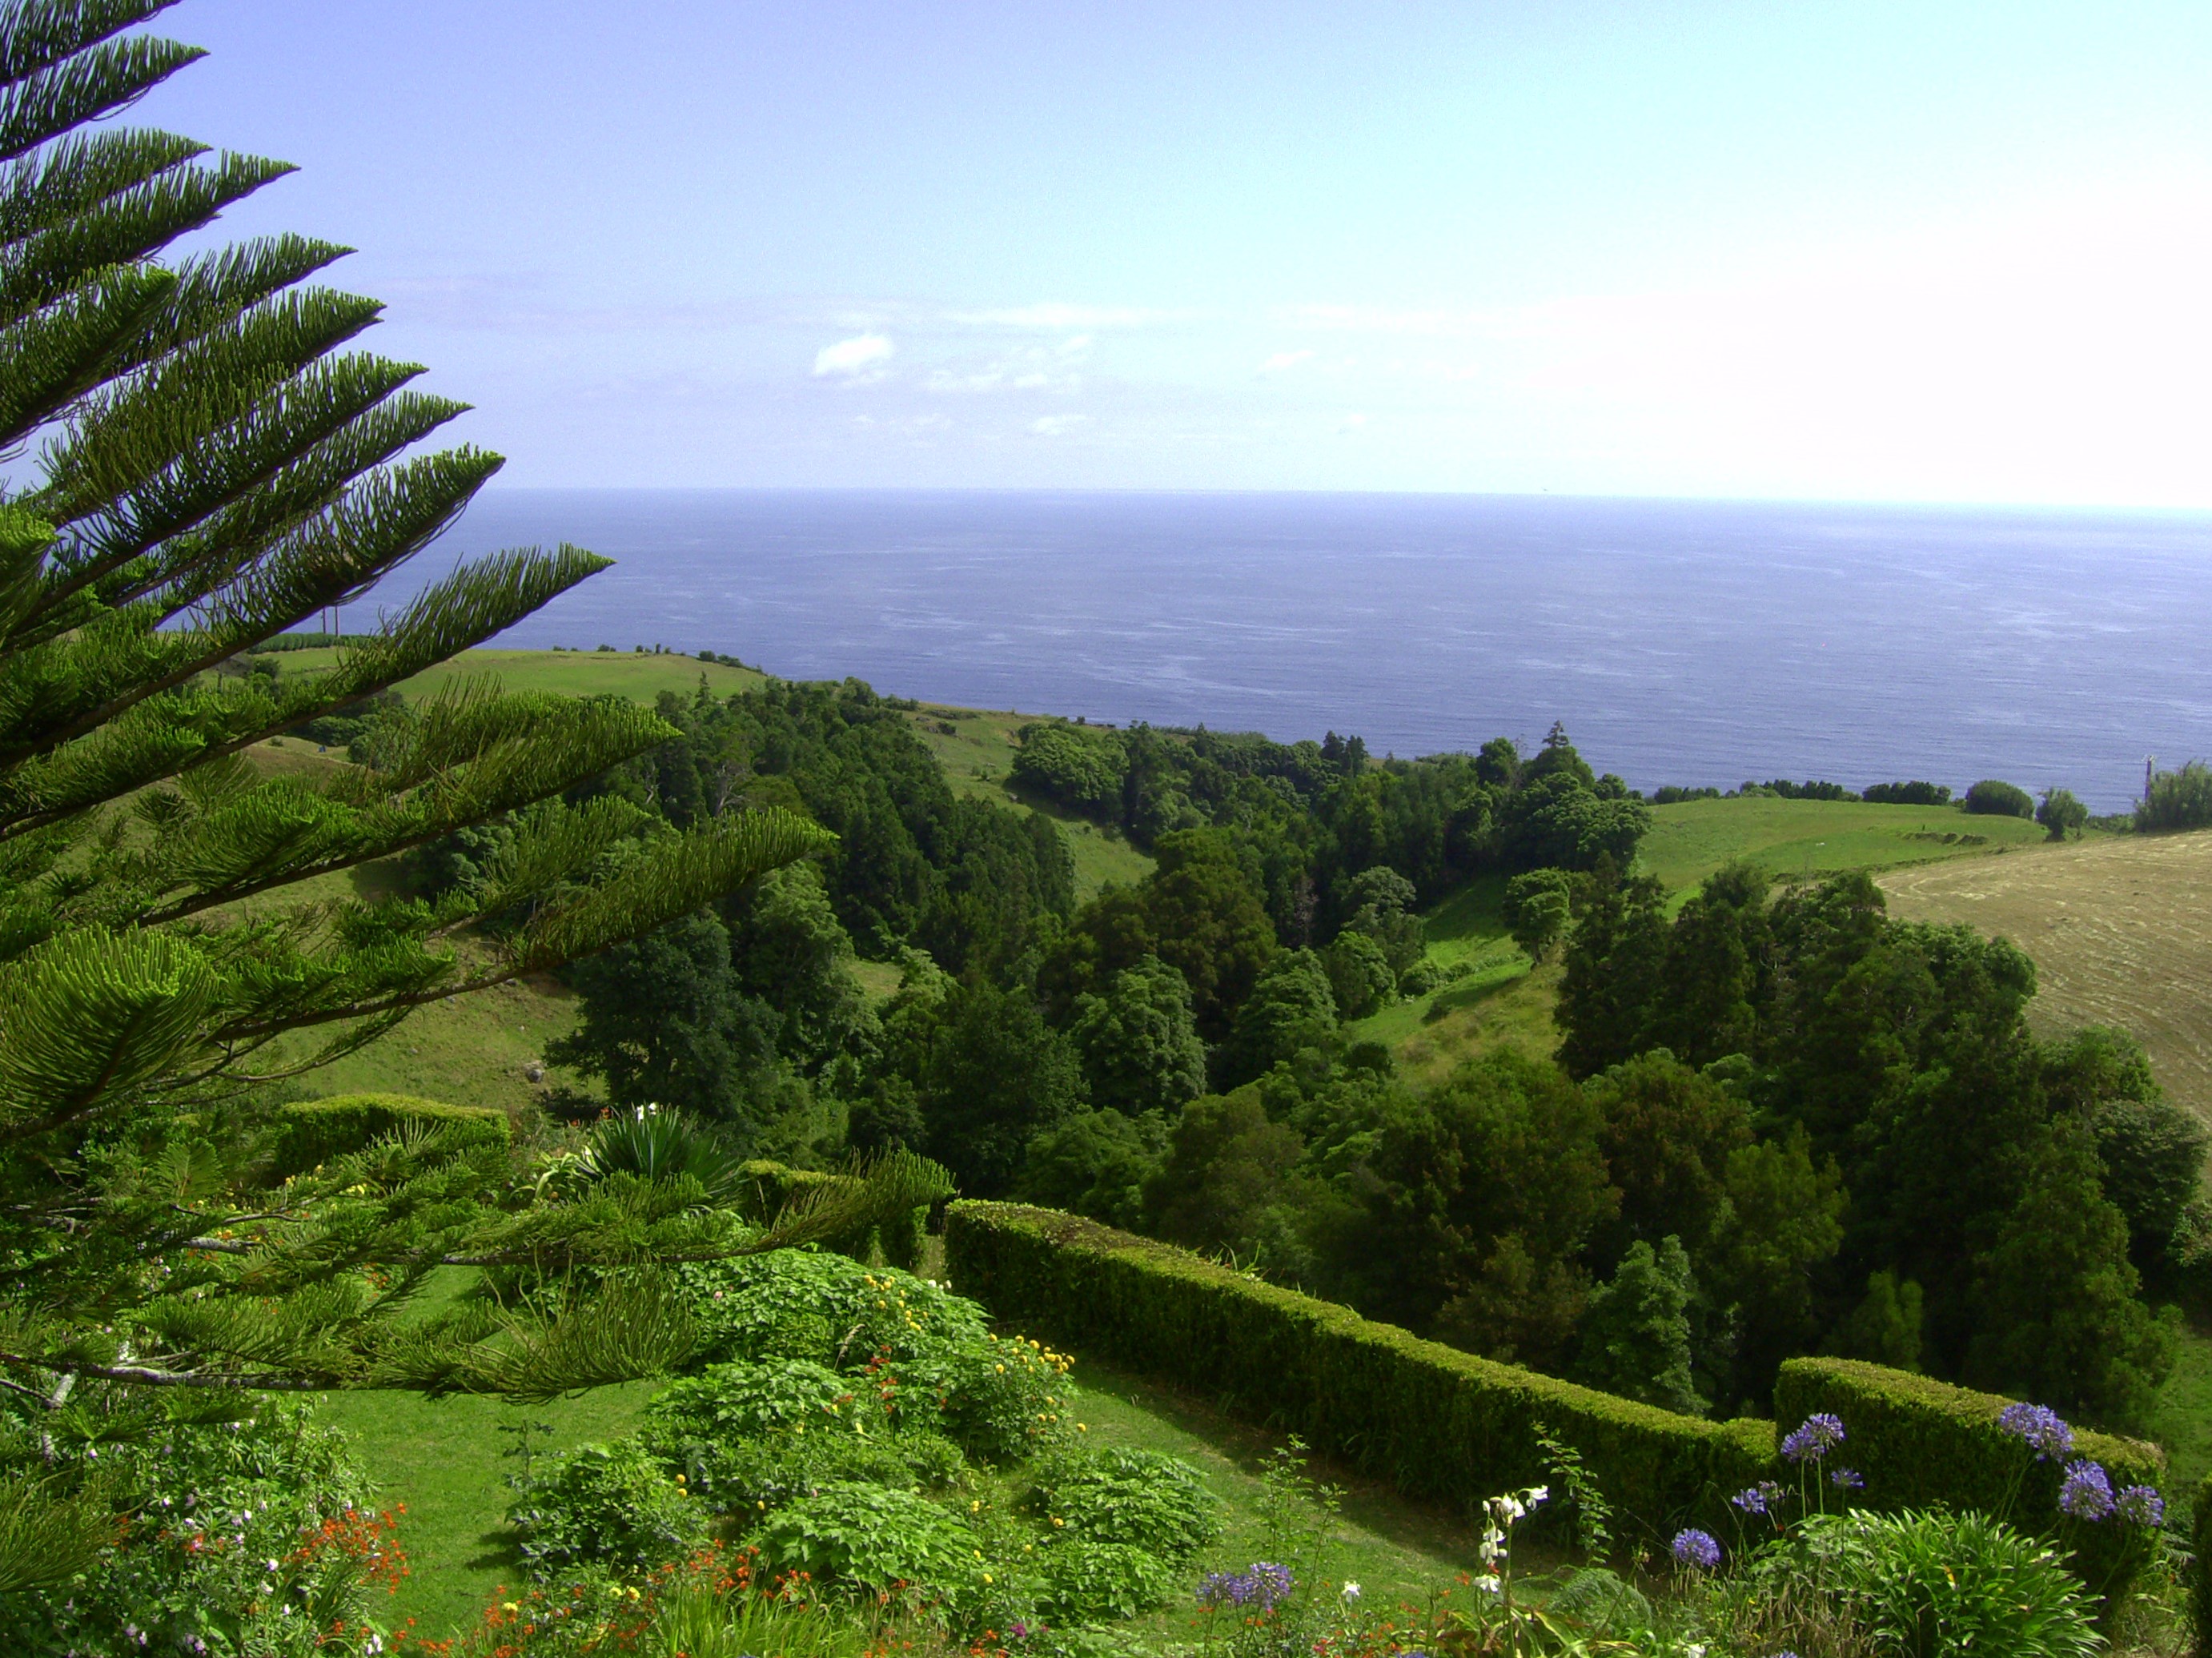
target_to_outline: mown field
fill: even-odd
[[[2061,1029],[2089,1023],[2122,1024],[2145,1042],[2158,1079],[2174,1099],[2212,1122],[2212,830],[2170,835],[2107,837],[2039,849],[2031,854],[1891,872],[1881,878],[1893,913],[1904,918],[1966,924],[2017,943],[2036,963],[2039,987],[2032,1018],[2043,1029]]]
[[[397,687],[410,700],[430,695],[455,678],[495,674],[510,690],[549,692],[579,696],[612,695],[650,703],[665,689],[689,698],[696,690],[703,674],[716,695],[726,695],[758,687],[767,677],[763,673],[681,654],[629,652],[590,652],[482,648],[466,651]],[[338,653],[335,647],[277,653],[264,659],[277,662],[281,677],[325,671],[335,664]]]

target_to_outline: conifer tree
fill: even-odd
[[[251,756],[263,740],[377,693],[497,634],[607,562],[573,546],[507,551],[461,568],[343,647],[322,676],[225,674],[240,653],[370,588],[440,535],[501,463],[471,446],[416,452],[464,406],[410,387],[422,370],[358,348],[380,307],[319,281],[345,249],[289,234],[172,257],[173,245],[290,169],[108,119],[202,54],[135,29],[173,0],[7,0],[0,5],[0,451],[13,458],[0,498],[0,1386],[21,1411],[103,1408],[158,1422],[176,1400],[246,1390],[374,1385],[539,1395],[653,1371],[684,1351],[687,1321],[650,1265],[852,1226],[852,1214],[799,1216],[765,1240],[713,1208],[696,1179],[632,1176],[519,1188],[503,1157],[432,1139],[383,1144],[280,1187],[258,1161],[251,1090],[358,1049],[428,1003],[553,968],[653,930],[819,844],[821,831],[778,811],[725,815],[673,835],[616,800],[564,805],[563,791],[674,734],[646,709],[517,693],[465,677],[422,703],[377,767],[264,775]],[[94,1500],[53,1491],[0,1444],[0,1584],[14,1589],[63,1579],[112,1528]],[[481,883],[435,901],[355,898],[301,887],[508,813],[518,829]],[[407,1320],[428,1272],[453,1262],[611,1265],[591,1292],[547,1292],[526,1312],[486,1303]],[[911,1199],[927,1169],[839,1187],[847,1209]],[[523,918],[493,943],[462,931],[491,915]]]

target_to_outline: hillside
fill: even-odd
[[[2124,1025],[2144,1042],[2158,1079],[2176,1101],[2212,1122],[2212,830],[2160,836],[2115,836],[2039,848],[2023,855],[1893,872],[1881,878],[1893,914],[1907,919],[1966,924],[2014,940],[2035,961],[2039,985],[2032,1020],[2045,1030],[2097,1023]]]

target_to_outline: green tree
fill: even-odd
[[[741,1146],[751,1144],[778,1103],[777,1017],[764,1003],[745,994],[732,967],[728,933],[713,915],[696,911],[641,938],[620,944],[577,966],[572,975],[578,994],[579,1020],[574,1031],[546,1045],[550,1062],[605,1080],[610,1101],[625,1109],[654,1103],[732,1129]]]
[[[1663,889],[1649,876],[1622,879],[1610,859],[1604,859],[1581,886],[1554,1018],[1563,1035],[1558,1058],[1571,1076],[1586,1078],[1633,1056],[1659,994],[1666,936]]]
[[[1346,1021],[1364,1018],[1387,1005],[1395,995],[1397,979],[1382,946],[1369,933],[1346,929],[1320,953],[1338,1011]]]
[[[1181,973],[1150,954],[1110,979],[1103,993],[1079,995],[1068,1033],[1081,1059],[1093,1105],[1134,1118],[1152,1111],[1172,1114],[1204,1090],[1206,1053],[1197,1034],[1191,995]]]
[[[1504,918],[1515,943],[1535,963],[1540,964],[1566,932],[1571,914],[1572,878],[1565,870],[1539,869],[1514,877],[1506,884],[1503,909]]]
[[[1966,1356],[1965,1372],[1972,1384],[2040,1400],[2119,1430],[2140,1430],[2172,1360],[2174,1338],[2170,1321],[2154,1317],[2138,1297],[2139,1279],[2128,1257],[2126,1221],[2101,1193],[2095,1146],[2087,1127],[2062,1116],[2031,1147],[2019,1204],[1976,1264],[1975,1293],[1984,1312]]]
[[[1728,1397],[1746,1402],[1770,1398],[1782,1360],[1809,1350],[1822,1329],[1819,1282],[1844,1242],[1850,1198],[1835,1164],[1815,1163],[1808,1138],[1801,1128],[1784,1138],[1737,1146],[1729,1152],[1725,1178],[1726,1206],[1706,1256],[1707,1291],[1714,1304],[1726,1310],[1735,1335],[1724,1381]]]
[[[1256,1090],[1247,1086],[1226,1096],[1206,1096],[1190,1103],[1170,1130],[1164,1156],[1146,1187],[1146,1202],[1152,1231],[1167,1239],[1201,1250],[1228,1249],[1250,1260],[1264,1244],[1283,1236],[1285,1206],[1292,1207],[1291,1186],[1304,1144],[1295,1130],[1268,1120]]]
[[[2049,841],[2058,841],[2080,838],[2089,817],[2087,806],[2069,790],[2054,787],[2045,791],[2035,813],[2035,820],[2047,830]]]
[[[1014,1192],[1021,1199],[1086,1217],[1126,1230],[1139,1230],[1146,1225],[1145,1188],[1159,1169],[1167,1134],[1166,1121],[1156,1113],[1135,1120],[1114,1108],[1079,1110],[1032,1140]]]
[[[376,765],[264,775],[250,754],[264,739],[359,702],[503,630],[605,563],[576,548],[507,552],[459,568],[345,646],[321,676],[226,675],[222,664],[382,578],[434,539],[501,463],[471,447],[408,455],[462,406],[408,387],[422,370],[349,348],[380,308],[313,280],[343,250],[292,235],[171,255],[179,242],[289,168],[107,120],[201,54],[129,29],[163,9],[158,0],[9,0],[0,5],[0,150],[12,161],[0,221],[0,447],[16,456],[0,507],[0,1243],[8,1260],[0,1363],[10,1395],[150,1430],[171,1418],[151,1390],[372,1386],[544,1394],[654,1372],[688,1349],[692,1330],[642,1269],[489,1322],[479,1309],[425,1310],[417,1292],[442,1262],[629,1261],[772,1243],[700,1209],[697,1185],[629,1178],[622,1210],[516,1183],[503,1154],[437,1139],[386,1147],[272,1189],[254,1090],[361,1048],[427,1003],[557,968],[664,926],[823,843],[819,832],[778,813],[734,815],[611,855],[636,829],[618,803],[567,805],[564,793],[668,739],[666,722],[630,705],[519,695],[465,679],[422,702]],[[21,1445],[0,1455],[10,1514],[0,1577],[35,1591],[79,1568],[82,1551],[35,1546],[37,1535],[115,1538],[97,1489],[70,1496]],[[514,813],[514,836],[476,890],[430,902],[399,895],[333,902],[290,890]],[[459,950],[456,931],[510,913],[520,922]]]
[[[1969,786],[1964,798],[1964,809],[1970,814],[1996,815],[2033,819],[2037,812],[2033,797],[2017,786],[2000,780],[1983,780]]]
[[[1127,756],[1119,736],[1109,730],[1054,721],[1027,724],[1018,732],[1019,745],[1012,768],[1014,779],[1075,810],[1119,817]]]
[[[856,957],[851,939],[837,920],[818,869],[810,863],[775,871],[737,895],[726,904],[731,971],[736,988],[775,1012],[776,1051],[810,1074],[819,1074],[836,1060],[856,1060],[873,1045],[878,1024],[865,989],[853,971]]]
[[[1241,1082],[1256,1078],[1277,1064],[1292,1059],[1301,1049],[1325,1042],[1336,1028],[1338,1011],[1329,975],[1321,957],[1310,950],[1280,952],[1271,962],[1237,1012],[1234,1031],[1224,1057],[1232,1079]]]
[[[1686,1414],[1703,1415],[1708,1406],[1692,1385],[1689,1308],[1695,1291],[1689,1257],[1680,1239],[1669,1235],[1655,1246],[1641,1238],[1629,1248],[1611,1280],[1593,1291],[1582,1322],[1576,1379],[1600,1390]]]
[[[927,1131],[929,1153],[950,1169],[963,1192],[974,1197],[998,1196],[1009,1189],[1035,1137],[1061,1121],[1085,1102],[1085,1082],[1076,1049],[1067,1037],[1046,1023],[1033,993],[1021,985],[1002,989],[972,975],[947,992],[921,1044],[913,1084]]]
[[[1638,1046],[1667,1047],[1692,1066],[1701,1066],[1729,1054],[1754,1053],[1759,1046],[1759,1017],[1771,999],[1771,930],[1766,910],[1770,884],[1765,872],[1748,864],[1733,863],[1713,873],[1680,908],[1668,930],[1662,978],[1666,993],[1653,999]]]
[[[1923,1295],[1920,1285],[1908,1278],[1900,1283],[1894,1273],[1884,1271],[1869,1275],[1866,1297],[1837,1329],[1831,1345],[1834,1352],[1911,1372],[1920,1370]]]
[[[2136,829],[2145,832],[2193,829],[2212,825],[2212,768],[2201,760],[2191,760],[2175,771],[2159,772],[2152,778],[2145,799],[2137,804],[2135,815]]]
[[[1587,1082],[1584,1090],[1601,1116],[1600,1141],[1612,1183],[1620,1193],[1617,1236],[1621,1242],[1605,1253],[1618,1256],[1631,1240],[1654,1242],[1668,1235],[1679,1236],[1701,1261],[1731,1213],[1729,1196],[1729,1158],[1753,1139],[1751,1114],[1746,1104],[1662,1049],[1626,1060]]]

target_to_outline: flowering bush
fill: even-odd
[[[859,1482],[840,1481],[772,1515],[749,1535],[765,1570],[775,1574],[799,1573],[821,1588],[843,1592],[914,1589],[951,1595],[994,1582],[996,1575],[986,1562],[980,1537],[945,1508],[911,1493]]]
[[[1055,1527],[1102,1543],[1124,1545],[1146,1551],[1171,1566],[1182,1566],[1218,1533],[1220,1505],[1188,1462],[1154,1453],[1117,1449],[1076,1455],[1062,1461],[1043,1476],[1031,1495],[1031,1504]]]
[[[103,1490],[118,1510],[117,1542],[64,1593],[10,1597],[5,1609],[9,1649],[69,1651],[91,1657],[149,1651],[260,1658],[380,1650],[383,1639],[375,1601],[406,1574],[394,1516],[370,1508],[370,1484],[338,1432],[314,1423],[309,1406],[293,1401],[256,1400],[235,1420],[189,1420],[205,1408],[185,1400],[136,1408],[118,1395],[43,1419],[54,1436],[56,1478]]]
[[[688,1476],[672,1473],[636,1439],[588,1446],[548,1456],[525,1485],[507,1517],[520,1534],[520,1552],[534,1573],[541,1576],[579,1564],[599,1565],[621,1572],[641,1572],[692,1552],[708,1541],[710,1519],[703,1505],[687,1491]]]
[[[942,1357],[984,1345],[987,1332],[980,1307],[939,1285],[892,1268],[871,1268],[838,1254],[799,1249],[684,1266],[678,1270],[691,1312],[702,1328],[701,1363],[805,1357],[838,1370],[858,1370],[880,1353],[896,1364]]]

